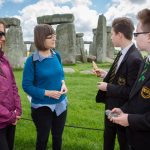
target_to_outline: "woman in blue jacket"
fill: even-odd
[[[55,48],[56,37],[54,29],[50,25],[44,24],[40,24],[42,25],[37,25],[34,29],[34,40],[37,50],[34,54],[27,59],[25,65],[23,74],[23,78],[22,85],[25,92],[32,97],[31,104],[31,115],[34,123],[36,127],[37,134],[36,145],[36,150],[46,150],[46,148],[50,131],[51,129],[52,137],[52,144],[53,150],[61,150],[62,140],[62,135],[66,119],[67,111],[67,101],[66,94],[68,90],[65,84],[63,68],[61,63],[61,59],[59,54],[52,49]]]

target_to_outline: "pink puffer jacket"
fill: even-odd
[[[5,127],[10,124],[14,123],[16,120],[16,116],[20,116],[22,112],[21,107],[20,96],[18,94],[18,88],[17,88],[13,73],[12,68],[9,63],[8,61],[1,50],[0,51],[0,129]]]

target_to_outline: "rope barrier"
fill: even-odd
[[[91,128],[78,126],[72,125],[64,125],[67,127],[71,128],[75,128],[87,130],[91,130],[100,131],[104,131],[104,129],[96,128]],[[32,123],[32,120],[27,118],[21,118],[21,120],[31,121]]]

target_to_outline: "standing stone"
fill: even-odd
[[[34,43],[31,43],[30,50],[29,50],[31,53],[36,51],[37,49]]]
[[[27,48],[26,44],[22,44],[24,45],[23,50],[23,56],[26,57],[27,55]]]
[[[75,61],[76,53],[76,36],[75,27],[73,23],[68,23],[64,24],[61,24],[57,26],[56,32],[57,36],[56,45],[56,50],[58,50],[60,52],[62,59],[63,64],[75,64],[76,60]]]
[[[106,22],[106,18],[102,15],[100,15],[98,20],[98,24],[97,28],[96,37],[95,49],[96,49],[97,54],[96,58],[97,56],[97,62],[105,62],[106,57],[106,53],[107,37],[107,33]]]
[[[93,41],[90,45],[89,50],[89,55],[92,55],[97,56],[96,47],[95,49],[96,37],[96,30],[98,29],[94,29],[92,30],[93,32]]]
[[[84,49],[84,44],[83,35],[85,34],[81,33],[77,33],[76,36],[76,51],[77,55],[81,55],[81,61],[85,63],[86,61],[87,63],[87,59]]]
[[[11,26],[10,27],[7,32],[6,37],[6,43],[5,50],[7,57],[8,55],[9,60],[13,67],[14,68],[23,68],[24,64],[23,54],[24,52],[24,45],[23,38],[22,29],[21,27]]]
[[[80,44],[81,40],[82,39],[83,39],[84,34],[82,33],[76,33],[76,54],[81,55],[80,46],[81,48],[81,42]],[[84,44],[83,42],[82,44]]]
[[[111,27],[109,26],[107,26],[107,57],[112,58],[110,59],[114,59],[114,48],[111,38]]]

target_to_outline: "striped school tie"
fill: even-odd
[[[109,83],[112,83],[113,79],[114,80],[117,66],[119,59],[120,58],[122,54],[121,51],[117,54],[117,57],[116,57],[112,66],[112,67],[111,71],[112,69],[110,76]]]
[[[141,82],[145,80],[145,75],[147,72],[150,65],[150,62],[148,58],[147,58],[145,63],[144,68],[140,76],[138,81]]]

